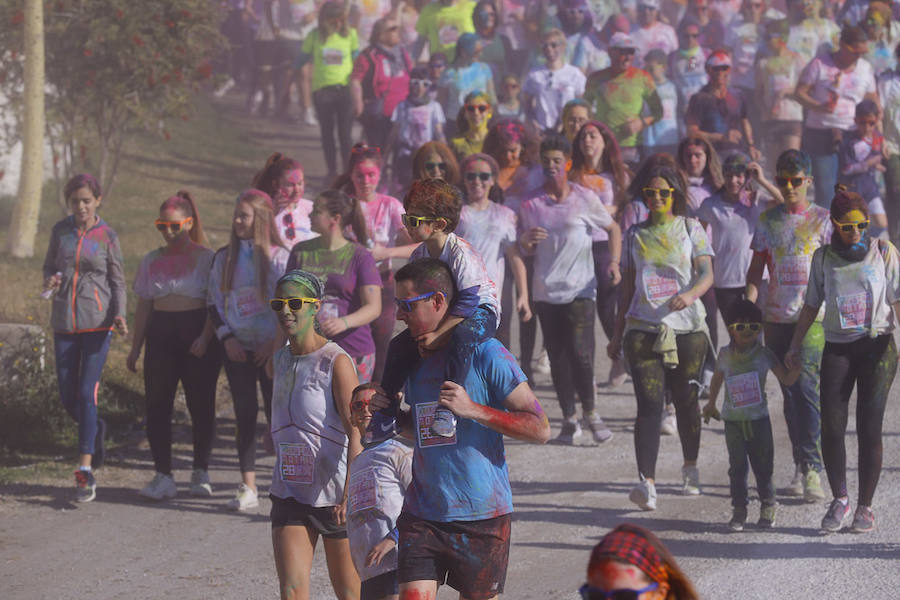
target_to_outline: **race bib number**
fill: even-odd
[[[377,505],[377,485],[374,468],[369,468],[354,474],[351,479],[348,495],[348,513],[352,514],[363,510],[372,508]]]
[[[811,261],[811,256],[785,256],[779,263],[777,267],[777,276],[779,285],[786,286],[806,286],[808,283],[808,278]]]
[[[245,286],[234,291],[235,306],[237,314],[240,319],[246,319],[254,317],[263,312],[265,308],[259,298],[258,291],[254,286]]]
[[[431,427],[434,420],[434,416],[438,406],[438,402],[416,403],[416,422],[418,442],[420,448],[425,448],[438,446],[453,445],[457,444],[457,438],[455,433],[452,437],[445,437],[434,435],[431,431]]]
[[[837,305],[839,312],[841,329],[855,329],[868,326],[868,318],[870,314],[871,301],[867,292],[860,293],[842,296],[837,296]]]
[[[311,448],[304,444],[283,442],[279,444],[280,472],[282,481],[297,484],[312,484],[315,464],[315,457]]]
[[[731,399],[733,407],[738,408],[745,408],[761,404],[762,402],[762,391],[760,385],[758,373],[753,372],[734,376],[726,379],[726,384],[729,396]]]
[[[323,64],[331,66],[340,66],[343,62],[343,50],[336,48],[322,48],[323,60]]]
[[[452,25],[447,25],[440,28],[438,32],[438,36],[441,44],[445,46],[452,45],[457,42],[459,35],[458,29]]]
[[[665,303],[672,297],[679,293],[679,285],[677,279],[677,273],[672,269],[668,267],[645,266],[643,270],[642,277],[646,296],[650,304],[654,306],[659,306]]]

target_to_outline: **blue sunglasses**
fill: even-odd
[[[427,299],[436,294],[438,292],[432,291],[415,297],[405,299],[395,298],[394,300],[399,309],[405,312],[411,312],[413,309],[413,303],[419,301]]]

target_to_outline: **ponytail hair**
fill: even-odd
[[[336,215],[340,217],[339,225],[342,230],[349,226],[358,243],[368,248],[369,238],[365,217],[358,199],[352,198],[340,190],[327,190],[320,193],[316,198],[316,202],[322,202],[326,211],[332,216]]]
[[[251,184],[252,188],[265,192],[274,202],[277,197],[279,186],[279,181],[283,174],[289,171],[297,170],[304,171],[301,163],[279,152],[276,152],[270,155],[262,169],[254,177]]]
[[[346,172],[337,177],[331,186],[331,189],[343,191],[352,197],[357,194],[352,182],[352,175],[355,168],[364,161],[372,161],[381,170],[383,166],[383,161],[381,148],[374,146],[370,146],[363,142],[358,142],[352,148]]]
[[[205,246],[208,245],[206,236],[201,224],[200,216],[195,202],[190,193],[186,190],[179,190],[176,195],[169,198],[161,204],[160,211],[171,209],[175,209],[182,213],[185,217],[191,217],[193,221],[189,236],[192,242]]]

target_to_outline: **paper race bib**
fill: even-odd
[[[785,256],[776,267],[778,284],[784,286],[806,286],[808,283],[808,279],[811,261],[811,256]]]
[[[866,292],[862,292],[856,294],[846,295],[837,297],[837,306],[839,311],[840,323],[842,329],[855,329],[868,326],[871,306],[870,295]]]
[[[377,484],[374,468],[368,468],[353,475],[351,479],[348,495],[348,514],[352,514],[367,509],[377,506]]]
[[[343,62],[343,51],[338,48],[323,48],[322,50],[323,60],[323,64],[331,66],[340,66]]]
[[[758,373],[752,372],[730,377],[726,379],[726,385],[730,399],[734,408],[744,408],[757,405],[762,403],[762,391],[760,385]]]
[[[282,481],[297,484],[312,484],[315,465],[315,457],[311,448],[305,444],[281,442],[279,444],[280,474]]]
[[[245,286],[233,291],[236,310],[237,314],[240,319],[248,319],[264,312],[265,308],[259,298],[258,291],[254,286]]]
[[[456,433],[451,437],[444,437],[435,435],[431,432],[431,428],[434,418],[435,413],[438,407],[438,402],[416,403],[416,426],[418,442],[420,448],[425,448],[437,446],[454,445],[457,443]]]
[[[441,45],[447,46],[455,44],[457,42],[459,35],[458,29],[452,25],[446,25],[439,28],[438,35]]]
[[[645,266],[642,273],[642,278],[646,297],[651,305],[655,306],[659,306],[665,303],[672,297],[679,293],[679,286],[677,278],[677,273],[671,267]]]

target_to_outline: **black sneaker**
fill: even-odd
[[[91,458],[91,465],[92,469],[99,469],[105,464],[105,441],[107,429],[107,426],[104,419],[98,417],[97,422],[97,432],[95,437],[94,452]]]
[[[391,413],[390,415],[380,410],[373,414],[362,441],[363,448],[368,448],[379,444],[400,434],[396,419]]]
[[[734,506],[733,509],[732,516],[728,524],[729,529],[736,532],[743,531],[747,516],[747,509],[746,504],[742,506]]]
[[[775,526],[776,518],[776,511],[777,503],[772,503],[768,504],[764,503],[760,507],[760,514],[759,519],[757,522],[757,527],[764,529],[770,529]]]

